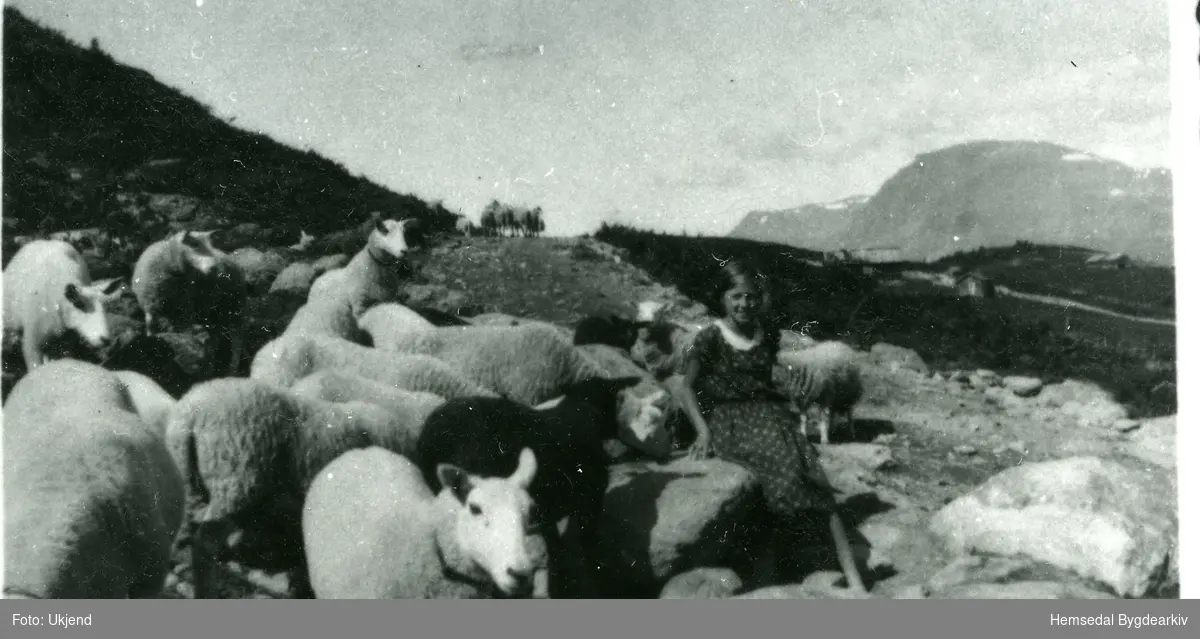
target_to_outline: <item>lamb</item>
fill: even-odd
[[[557,327],[541,322],[531,322],[515,326],[483,326],[441,327],[417,331],[400,329],[394,330],[389,326],[375,327],[371,335],[376,348],[394,353],[419,354],[436,357],[484,387],[511,399],[533,406],[562,395],[564,389],[574,383],[604,375],[604,371],[593,363],[562,336]]]
[[[539,525],[548,541],[558,539],[558,522],[568,517],[579,549],[586,554],[594,547],[596,530],[609,480],[605,440],[618,438],[630,446],[665,456],[670,452],[671,439],[665,427],[663,404],[670,399],[661,387],[647,397],[638,397],[635,388],[645,387],[641,376],[611,379],[594,378],[568,386],[561,398],[537,408],[504,398],[462,398],[449,400],[428,416],[418,437],[415,460],[432,486],[440,463],[453,463],[474,474],[497,475],[508,473],[517,465],[517,451],[528,446],[538,456],[541,471],[529,490],[540,512]],[[551,575],[553,589],[558,578]]]
[[[49,346],[69,335],[77,336],[92,349],[103,349],[112,341],[111,331],[103,304],[119,295],[123,283],[120,277],[92,282],[89,270],[81,254],[68,242],[56,240],[33,240],[18,250],[3,272],[3,324],[5,329],[20,332],[23,358],[27,370],[31,370],[47,362]]]
[[[534,505],[527,491],[538,472],[536,455],[527,448],[519,452],[516,468],[508,477],[482,477],[448,463],[436,467],[434,484],[427,485],[417,466],[405,457],[375,446],[345,453],[323,468],[307,494],[301,519],[309,580],[318,599],[406,599],[520,597],[532,594],[537,573],[545,564],[544,546],[539,537],[527,533]]]
[[[161,592],[170,567],[172,543],[184,520],[184,480],[167,449],[161,432],[138,414],[136,395],[117,375],[97,365],[64,358],[46,363],[32,370],[16,384],[4,408],[5,592],[29,598],[153,598]]]
[[[860,371],[856,362],[854,349],[842,342],[828,341],[801,351],[781,351],[773,371],[774,384],[790,399],[793,408],[799,415],[802,436],[808,437],[808,410],[815,405],[822,411],[819,423],[821,444],[829,444],[830,429],[836,416],[844,416],[851,439],[855,437],[853,407],[862,398],[863,388]]]
[[[408,329],[422,329],[435,328],[435,325],[416,311],[404,305],[397,303],[381,303],[364,312],[357,322],[359,328],[371,335],[382,330],[400,331]]]
[[[369,346],[357,323],[359,317],[374,304],[394,300],[401,282],[412,270],[408,254],[417,247],[419,226],[415,220],[383,219],[374,213],[373,227],[363,248],[343,267],[330,270],[315,279],[309,290],[306,304],[297,311],[286,328],[285,333],[334,336]]]
[[[401,389],[430,392],[445,398],[468,396],[495,396],[496,394],[466,377],[463,373],[434,357],[423,355],[411,355],[401,356],[334,337],[303,336],[286,334],[270,342],[258,351],[251,365],[250,377],[285,388],[290,387],[302,378],[321,370],[332,370],[350,373]]]
[[[245,275],[237,264],[210,243],[213,232],[182,231],[146,247],[135,265],[132,280],[133,291],[144,314],[146,336],[153,336],[161,320],[177,328],[200,324],[228,341],[229,351],[227,375],[235,375],[242,361],[245,340],[244,311],[249,290]]]

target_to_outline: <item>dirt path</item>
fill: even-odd
[[[1141,323],[1173,327],[1177,324],[1172,320],[1136,316],[1117,312],[1063,298],[1019,292],[1003,286],[996,286],[997,294],[1025,300],[1076,309]]]

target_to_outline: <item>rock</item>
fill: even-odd
[[[926,581],[923,585],[926,591],[930,593],[944,592],[962,585],[1021,581],[1065,582],[1075,578],[1070,572],[1045,563],[1022,557],[1004,557],[967,555],[956,557]]]
[[[1141,425],[1138,421],[1130,419],[1119,419],[1114,422],[1111,425],[1113,429],[1123,433],[1127,433],[1138,429]]]
[[[929,373],[929,368],[920,356],[913,350],[881,342],[873,345],[870,351],[870,361],[890,370],[910,370],[925,375]]]
[[[980,390],[1001,385],[1001,379],[999,375],[992,371],[984,369],[980,369],[968,375],[968,380],[971,386]]]
[[[1105,583],[1121,596],[1138,597],[1167,585],[1165,575],[1177,548],[1177,505],[1171,477],[1159,467],[1136,464],[1125,460],[1087,456],[1020,465],[997,474],[971,492],[949,503],[930,520],[930,529],[952,553],[980,552],[1008,556],[1024,555]]]
[[[285,291],[304,292],[308,291],[318,274],[317,269],[312,265],[300,261],[289,265],[275,278],[270,287],[269,292]]]
[[[732,570],[728,568],[697,568],[678,575],[670,579],[664,587],[659,597],[660,599],[725,598],[732,596],[743,588],[743,583],[740,577]]]
[[[1112,394],[1092,383],[1068,379],[1060,383],[1044,386],[1038,397],[1039,403],[1050,408],[1057,408],[1061,413],[1072,417],[1085,426],[1107,426],[1118,420],[1128,418],[1127,409],[1117,401]]]
[[[1038,378],[1026,376],[1008,376],[1003,378],[1003,384],[1010,392],[1019,397],[1032,397],[1038,394],[1043,388],[1043,382]]]
[[[739,599],[870,599],[876,598],[869,593],[860,593],[835,584],[844,580],[844,575],[839,572],[820,571],[811,575],[801,584],[774,586],[759,589],[730,598]]]
[[[953,451],[956,455],[967,456],[972,456],[977,454],[979,450],[975,447],[970,445],[958,445],[953,447]]]
[[[1143,421],[1137,432],[1132,434],[1123,447],[1128,454],[1162,467],[1174,473],[1177,467],[1176,438],[1176,416],[1172,415]]]
[[[288,265],[287,259],[273,252],[264,252],[254,248],[241,248],[229,254],[230,259],[242,269],[247,283],[251,290],[253,295],[261,295],[267,292],[275,279]]]
[[[815,444],[820,453],[823,465],[854,465],[869,471],[878,471],[895,469],[896,465],[891,449],[886,445],[879,443],[862,443],[855,442],[851,443],[823,445]]]
[[[336,254],[324,256],[315,260],[311,263],[312,267],[316,270],[317,276],[331,270],[344,267],[349,262],[350,258],[344,254]]]
[[[696,567],[722,565],[727,554],[738,545],[734,539],[737,526],[761,501],[758,483],[752,472],[738,465],[718,459],[690,460],[681,458],[666,464],[642,461],[613,465],[598,534],[598,554],[615,580],[643,587],[660,584],[672,576]]]
[[[994,583],[975,583],[956,586],[945,591],[930,594],[928,598],[935,599],[1116,599],[1117,597],[1072,583],[1048,581],[1019,581],[1002,584]]]

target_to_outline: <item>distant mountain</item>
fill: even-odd
[[[729,233],[730,237],[785,244],[818,251],[829,251],[846,247],[845,238],[857,213],[869,200],[869,196],[860,195],[822,204],[809,204],[790,209],[774,211],[755,211],[750,213]]]
[[[1122,252],[1155,264],[1173,264],[1172,183],[1168,168],[1142,170],[1061,145],[1026,141],[975,141],[920,155],[885,182],[877,193],[865,200],[853,198],[848,206],[812,205],[781,211],[750,213],[729,235],[763,240],[770,233],[775,241],[821,250],[896,247],[904,259],[934,259],[960,250],[1011,245],[1020,239],[1039,244],[1075,245],[1110,252]]]
[[[392,191],[361,176],[351,175],[342,165],[312,152],[289,147],[263,135],[236,128],[193,98],[161,83],[146,71],[119,64],[93,40],[89,49],[5,6],[3,30],[3,197],[5,232],[53,231],[95,224],[117,207],[117,195],[135,193],[182,195],[202,200],[229,223],[294,224],[319,233],[350,227],[373,210],[423,219],[433,228],[453,228],[455,216],[438,205]]]

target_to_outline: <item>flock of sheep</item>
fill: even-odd
[[[604,442],[616,439],[638,454],[662,461],[678,447],[673,389],[681,357],[698,327],[667,321],[661,305],[644,303],[637,318],[588,317],[571,333],[550,323],[499,316],[436,323],[394,300],[413,267],[410,257],[421,241],[414,221],[376,218],[365,244],[347,263],[320,276],[283,332],[252,355],[249,377],[238,376],[247,288],[242,274],[229,256],[211,245],[209,233],[179,232],[148,247],[133,269],[132,286],[150,334],[165,320],[174,326],[204,325],[229,339],[227,375],[196,384],[176,400],[149,376],[72,359],[48,359],[45,344],[70,335],[97,349],[112,340],[103,305],[122,288],[117,280],[93,282],[79,253],[66,241],[38,240],[21,247],[4,272],[4,329],[20,332],[27,371],[4,404],[5,595],[34,598],[115,598],[159,596],[176,548],[189,548],[196,598],[215,596],[214,565],[237,548],[268,538],[297,553],[308,595],[322,598],[585,597],[598,565],[590,553],[612,463]],[[850,348],[835,342],[814,344],[787,332],[776,375],[806,430],[809,408],[821,408],[820,437],[826,443],[834,416],[844,415],[849,423],[863,387]]]

